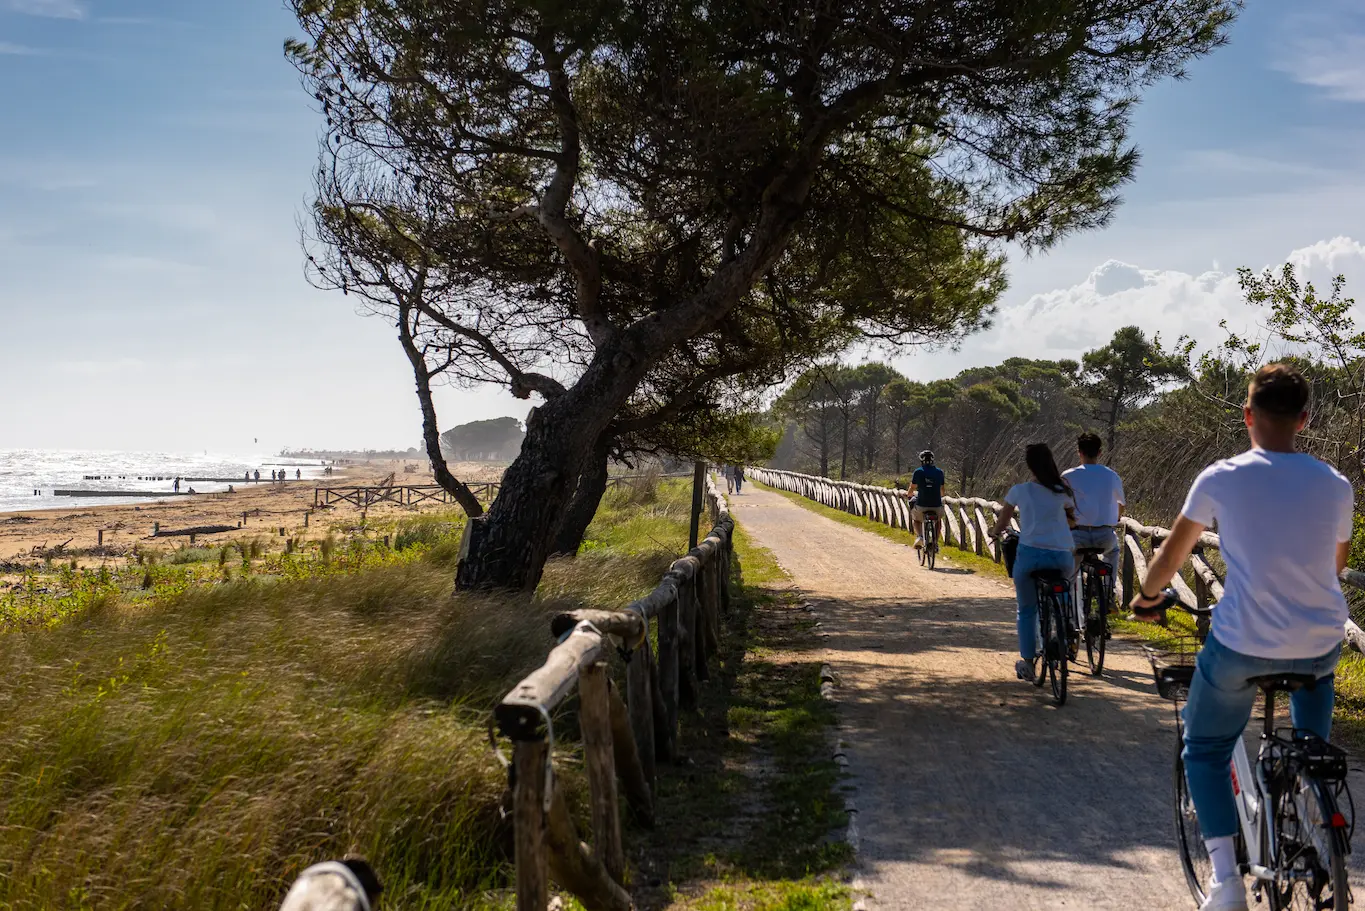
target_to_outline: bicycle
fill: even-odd
[[[923,511],[921,545],[919,553],[919,561],[922,566],[927,566],[930,570],[934,569],[938,547],[938,532],[937,527],[938,515],[937,511],[930,509]]]
[[[1083,633],[1088,665],[1092,676],[1102,676],[1107,642],[1109,635],[1109,615],[1112,609],[1114,590],[1114,567],[1100,559],[1105,552],[1103,548],[1079,548],[1076,553],[1082,557],[1081,569],[1081,592],[1078,621]]]
[[[1240,873],[1253,876],[1252,891],[1258,902],[1264,897],[1272,910],[1343,911],[1352,901],[1345,862],[1354,828],[1354,808],[1347,782],[1346,753],[1304,729],[1275,728],[1275,706],[1277,694],[1315,686],[1318,680],[1310,675],[1276,674],[1251,679],[1264,695],[1263,724],[1255,768],[1248,759],[1244,740],[1234,752],[1231,771],[1240,827],[1236,837]],[[1175,703],[1177,723],[1177,747],[1173,773],[1175,828],[1186,880],[1196,904],[1204,902],[1212,870],[1187,785],[1182,761],[1183,725],[1179,708],[1188,693],[1195,669],[1194,657],[1206,638],[1206,623],[1200,622],[1193,634],[1178,635],[1164,646],[1147,647],[1159,695]],[[1210,618],[1212,609],[1184,606],[1172,589],[1165,590],[1162,611],[1177,606],[1199,621]]]
[[[1064,572],[1052,569],[1034,571],[1031,575],[1036,585],[1042,662],[1034,683],[1041,688],[1045,679],[1050,682],[1053,695],[1058,707],[1066,703],[1070,659],[1075,640],[1073,614],[1071,606],[1070,580]]]

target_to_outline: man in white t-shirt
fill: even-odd
[[[1162,590],[1187,559],[1205,528],[1216,525],[1227,570],[1224,595],[1214,610],[1209,640],[1201,650],[1184,713],[1184,761],[1189,788],[1214,871],[1202,911],[1242,911],[1248,907],[1237,863],[1235,837],[1239,824],[1228,763],[1250,717],[1257,690],[1248,679],[1267,674],[1312,674],[1319,683],[1291,695],[1292,724],[1327,739],[1331,728],[1335,671],[1348,612],[1338,576],[1346,564],[1353,523],[1353,496],[1350,484],[1337,470],[1295,449],[1295,437],[1307,421],[1308,383],[1292,365],[1272,364],[1262,368],[1252,380],[1243,414],[1253,447],[1247,452],[1207,467],[1194,482],[1181,513],[1131,605],[1140,619],[1152,619]]]
[[[1078,438],[1077,447],[1080,465],[1062,473],[1074,492],[1076,525],[1073,529],[1074,542],[1078,552],[1075,559],[1075,571],[1079,571],[1082,560],[1079,550],[1083,548],[1103,548],[1103,559],[1117,572],[1119,553],[1118,539],[1114,531],[1126,505],[1122,482],[1118,474],[1098,461],[1102,451],[1102,440],[1095,433],[1084,433]],[[1075,603],[1080,605],[1079,595]]]

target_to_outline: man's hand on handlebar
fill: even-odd
[[[1139,592],[1130,602],[1130,607],[1133,611],[1135,619],[1141,622],[1164,624],[1166,609],[1178,602],[1178,594],[1172,589],[1168,588],[1153,596],[1145,595],[1139,587]]]

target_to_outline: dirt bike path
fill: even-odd
[[[840,732],[853,780],[860,881],[870,909],[1132,909],[1186,911],[1193,907],[1173,842],[1170,780],[1174,748],[1173,710],[1154,694],[1147,662],[1135,644],[1113,640],[1101,680],[1073,671],[1068,704],[1057,710],[1049,694],[1015,679],[1014,593],[1006,580],[969,573],[944,560],[933,573],[918,566],[913,549],[817,515],[774,493],[751,488],[729,499],[736,518],[757,541],[772,551],[816,610],[826,642],[825,658],[839,677]]]

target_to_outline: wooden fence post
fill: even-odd
[[[1196,599],[1196,606],[1200,609],[1207,609],[1210,603],[1210,597],[1209,586],[1199,572],[1195,570],[1193,574]],[[1197,558],[1203,558],[1203,548],[1202,544],[1196,544],[1192,554]]]
[[[699,538],[699,521],[703,503],[703,494],[706,481],[705,463],[701,461],[696,461],[694,467],[692,498],[692,503],[689,526],[689,551],[697,546]]]
[[[653,798],[654,785],[652,779],[647,778],[633,726],[634,721],[612,682],[608,676],[610,719],[612,734],[612,744],[615,767],[626,795],[627,805],[636,821],[647,828],[652,828],[654,823]],[[648,731],[648,742],[652,760],[652,731]]]
[[[693,573],[690,578],[684,578],[679,580],[677,603],[678,628],[677,649],[679,682],[678,691],[678,708],[690,711],[697,709],[699,692],[696,672],[697,598],[698,575],[700,570],[700,564],[692,557]]]
[[[657,758],[667,761],[675,759],[675,741],[669,725],[669,713],[662,689],[661,678],[657,654],[651,651],[647,654],[650,679],[650,693],[652,705],[651,713],[654,726],[655,752]]]
[[[612,742],[610,699],[605,664],[595,663],[579,671],[580,723],[589,788],[594,846],[608,873],[618,883],[624,883],[625,864],[618,810],[618,798]]]
[[[548,902],[548,865],[545,804],[546,768],[548,745],[543,739],[515,742],[513,763],[514,787],[514,825],[516,880],[516,911],[544,911]]]
[[[677,743],[680,677],[679,622],[681,589],[675,588],[675,597],[669,599],[660,612],[658,634],[658,654],[659,690],[663,702],[664,718],[655,720],[663,722],[666,732],[666,739],[670,746]]]
[[[1134,559],[1130,549],[1128,539],[1129,535],[1126,529],[1120,528],[1120,542],[1122,570],[1122,582],[1123,590],[1121,596],[1123,602],[1131,601],[1136,594],[1137,589],[1136,568]]]
[[[643,771],[651,790],[654,786],[656,770],[655,735],[655,721],[653,717],[653,698],[651,692],[648,619],[641,615],[645,630],[644,639],[630,654],[626,666],[627,689],[627,705],[631,729]]]

